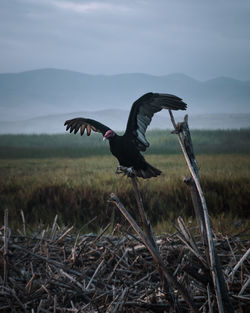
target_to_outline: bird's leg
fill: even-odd
[[[116,174],[121,174],[125,175],[129,177],[134,177],[135,175],[133,167],[128,167],[130,168],[123,166],[119,165],[116,170]]]

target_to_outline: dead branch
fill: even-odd
[[[187,121],[188,121],[187,114],[184,119],[184,122],[180,124],[176,124],[174,117],[171,110],[169,110],[170,117],[173,125],[181,148],[183,153],[190,172],[199,196],[199,201],[198,197],[193,195],[193,201],[197,206],[200,201],[203,213],[199,213],[198,219],[200,223],[201,236],[204,238],[203,242],[208,244],[208,250],[210,267],[214,283],[214,287],[216,294],[218,309],[220,313],[224,313],[224,308],[228,312],[233,313],[234,311],[228,293],[223,274],[221,270],[218,257],[216,255],[213,239],[213,235],[211,229],[209,216],[205,198],[200,183],[197,164],[194,154],[193,149],[191,138]],[[202,210],[194,210],[198,214],[197,212]],[[207,229],[205,234],[204,229]]]

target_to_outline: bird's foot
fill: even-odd
[[[128,168],[124,166],[118,166],[116,170],[116,174],[123,174],[123,176],[134,177],[135,175],[135,173],[133,167],[130,167]]]

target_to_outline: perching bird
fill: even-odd
[[[149,92],[145,94],[133,103],[129,116],[125,133],[121,136],[117,135],[113,130],[99,122],[91,119],[83,118],[75,118],[67,121],[63,124],[67,126],[66,130],[74,131],[75,135],[79,130],[82,136],[86,128],[87,136],[90,136],[91,130],[102,133],[103,137],[103,140],[108,139],[110,146],[110,151],[118,160],[121,168],[130,168],[137,177],[148,178],[157,176],[161,174],[161,171],[147,163],[140,151],[144,151],[150,146],[145,136],[146,130],[151,121],[153,114],[162,110],[162,109],[179,110],[185,110],[187,105],[179,97],[170,94],[154,93]]]

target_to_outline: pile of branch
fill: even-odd
[[[112,235],[104,235],[105,230],[98,235],[72,235],[72,227],[68,229],[60,229],[55,218],[52,228],[28,236],[24,230],[22,235],[13,235],[8,227],[6,218],[1,236],[0,283],[0,311],[7,312],[168,312],[174,299],[176,312],[190,312],[186,303],[178,291],[170,288],[168,292],[162,289],[160,273],[153,261],[151,255],[137,236],[132,235],[118,225]],[[186,239],[181,228],[176,234],[157,237],[156,242],[161,257],[174,277],[183,287],[187,288],[196,306],[201,312],[205,312],[216,300],[212,292],[213,285],[209,274],[199,260],[205,258],[204,246],[198,237]],[[246,312],[249,302],[249,278],[250,266],[247,258],[249,242],[242,240],[220,236],[214,238],[217,251],[220,257],[228,288],[235,308]],[[179,225],[184,225],[180,218]],[[185,231],[191,236],[189,232],[185,227]],[[194,251],[192,244],[196,246]]]

